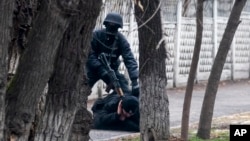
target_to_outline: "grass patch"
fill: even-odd
[[[195,134],[194,132],[190,134],[190,136],[189,141],[229,141],[229,130],[220,130],[214,129],[216,130],[212,130],[210,135],[210,139],[206,140],[200,138],[196,136],[196,132]]]
[[[197,133],[196,130],[192,130],[189,135],[189,141],[229,141],[229,130],[227,129],[223,129],[217,130],[219,129],[213,129],[212,131],[211,129],[210,139],[205,140],[197,137],[196,134]],[[140,139],[139,135],[135,136],[132,136],[128,137],[120,138],[120,140],[113,140],[116,141],[140,141]],[[178,134],[176,134],[171,136],[169,141],[184,141],[180,139],[180,135]],[[178,130],[177,132],[179,132]],[[176,130],[175,131],[176,133]]]
[[[249,124],[250,122],[250,112],[244,112],[246,113],[241,113],[227,116],[216,118],[213,119],[210,137],[210,139],[206,140],[201,139],[196,136],[198,127],[198,123],[194,123],[190,125],[189,130],[189,141],[229,141],[229,125],[232,124]],[[181,131],[180,127],[175,127],[177,128],[171,128],[170,130],[171,136],[169,141],[184,141],[180,139],[180,135]],[[140,136],[139,134],[135,134],[137,135],[127,137],[119,138],[121,139],[111,140],[114,141],[140,141]]]

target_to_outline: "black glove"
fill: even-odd
[[[139,89],[139,85],[137,81],[138,80],[132,80],[132,95],[138,97],[139,97],[140,90]]]
[[[104,68],[106,67],[100,66],[98,69],[98,73],[100,77],[100,79],[102,79],[108,86],[111,82],[111,79],[109,75],[109,72]]]

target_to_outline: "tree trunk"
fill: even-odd
[[[7,80],[7,66],[8,60],[7,62],[8,50],[8,46],[10,42],[10,29],[12,22],[13,12],[12,12],[14,9],[14,0],[1,0],[0,3],[0,32],[1,30],[0,35],[0,141],[4,141],[4,134],[5,114],[5,99]]]
[[[69,141],[86,141],[90,140],[89,133],[90,130],[92,125],[92,114],[88,111],[86,107],[83,107],[79,109],[75,116],[75,118],[74,122],[72,126],[71,133],[69,139]]]
[[[181,130],[181,138],[185,140],[183,141],[187,141],[188,140],[189,120],[190,112],[190,108],[192,96],[193,89],[196,73],[199,60],[200,51],[201,47],[202,40],[203,24],[203,0],[198,0],[196,16],[196,37],[194,49],[191,66],[188,79],[185,95],[183,107]]]
[[[191,1],[192,0],[184,0],[183,5],[183,7],[182,16],[185,17],[187,16],[187,10],[189,9],[189,5]]]
[[[208,82],[206,89],[205,96],[203,102],[200,118],[197,136],[203,139],[210,139],[211,125],[213,114],[213,112],[216,96],[221,75],[227,55],[231,45],[235,33],[240,22],[239,19],[244,6],[246,4],[246,0],[236,0],[235,2],[228,21],[223,37],[219,46],[219,48],[209,77]]]
[[[169,130],[169,103],[168,98],[166,92],[166,87],[167,83],[166,72],[165,60],[167,54],[164,46],[164,42],[160,42],[162,38],[162,31],[160,9],[160,0],[151,1],[145,0],[140,0],[141,4],[139,3],[135,3],[135,14],[138,26],[139,44],[139,49],[140,57],[139,55],[140,81],[141,90],[140,97],[140,123],[141,141],[168,140],[170,135]]]
[[[23,52],[26,47],[27,40],[27,36],[31,28],[31,25],[32,21],[36,14],[38,10],[39,3],[38,1],[40,0],[15,0],[15,6],[13,18],[13,23],[11,35],[11,43],[8,49],[9,56],[8,57],[8,67],[9,79],[11,79],[15,73],[17,68],[20,56]]]
[[[48,94],[46,100],[45,108],[41,119],[35,132],[35,141],[69,141],[78,141],[89,140],[89,136],[90,126],[92,120],[92,116],[87,109],[87,96],[91,93],[90,89],[87,84],[86,79],[83,75],[84,73],[84,67],[85,61],[87,57],[88,48],[90,47],[90,42],[92,31],[94,28],[96,19],[99,14],[102,2],[101,0],[89,0],[84,3],[80,3],[78,11],[82,12],[72,20],[61,41],[54,68],[55,68],[51,78],[50,77],[48,88]],[[72,133],[74,135],[70,135],[72,126],[73,124]]]
[[[63,36],[63,34],[69,23],[70,15],[74,10],[75,3],[73,1],[70,4],[63,1],[54,0],[49,2],[47,1],[41,1],[40,10],[36,20],[34,21],[31,33],[29,35],[27,44],[27,48],[20,59],[16,74],[7,90],[6,101],[7,108],[6,109],[6,123],[7,127],[6,137],[8,138],[13,137],[13,139],[27,141],[32,122],[33,122],[35,113],[35,108],[52,72],[53,68],[54,60],[59,44]],[[72,8],[72,11],[67,10]]]

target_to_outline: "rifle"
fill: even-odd
[[[107,60],[105,53],[101,53],[98,57],[104,66],[108,71],[108,74],[111,80],[116,92],[117,92],[119,96],[123,97],[123,95],[124,95],[120,85],[119,80],[116,76],[115,72],[114,71],[110,66]],[[109,92],[109,89],[106,89],[106,91],[108,90]]]

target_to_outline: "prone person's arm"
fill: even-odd
[[[103,124],[107,124],[105,125],[113,124],[119,122],[120,119],[119,118],[120,116],[116,113],[118,112],[111,112],[111,113],[105,110],[101,110],[103,111],[99,112],[99,117],[98,115],[99,121]]]

